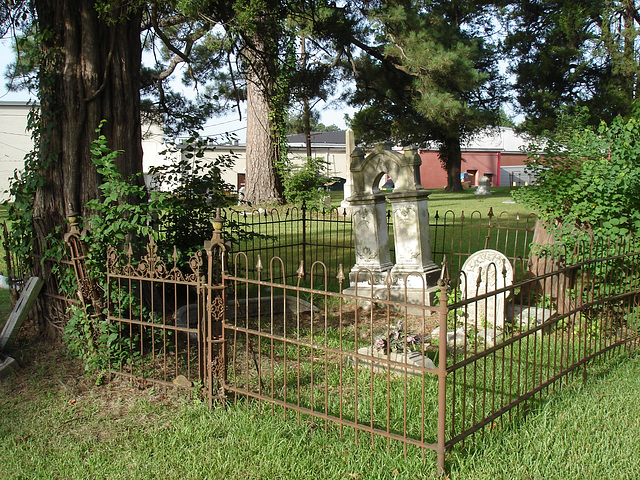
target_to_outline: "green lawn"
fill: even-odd
[[[12,308],[11,304],[10,291],[5,289],[0,289],[0,331],[3,327],[10,313]]]
[[[493,212],[497,215],[503,212],[514,215],[516,214],[525,215],[532,213],[532,211],[522,204],[511,203],[511,192],[514,190],[510,187],[491,187],[492,194],[488,196],[480,195],[475,195],[475,188],[465,189],[461,192],[445,192],[444,189],[430,189],[429,204],[429,211],[432,216],[437,210],[441,216],[449,209],[457,215],[464,211],[466,215],[477,210],[484,216],[488,213],[490,208],[493,208]],[[343,192],[329,192],[332,199],[332,206],[339,206],[343,198]]]
[[[360,435],[360,445],[354,444],[353,433],[346,429],[341,439],[334,427],[325,432],[323,422],[297,421],[292,414],[286,422],[267,405],[261,409],[231,404],[209,410],[197,395],[182,395],[150,388],[139,388],[116,382],[96,387],[78,364],[69,360],[59,345],[20,338],[9,352],[24,367],[18,374],[0,381],[0,437],[2,444],[0,478],[13,479],[23,478],[196,479],[435,479],[435,455],[428,451],[425,458],[412,448],[405,458],[402,448],[379,441],[372,450],[367,435]],[[623,359],[612,359],[591,373],[586,384],[576,380],[517,423],[498,422],[493,430],[453,449],[446,462],[450,479],[563,479],[640,478],[640,402],[640,356]],[[521,214],[523,206],[501,202],[508,198],[508,188],[480,199],[469,192],[452,195],[434,191],[432,205],[465,210],[503,206]],[[8,315],[8,291],[0,291],[0,319]]]
[[[3,443],[0,478],[13,479],[21,478],[198,479],[435,479],[435,456],[428,452],[425,459],[412,449],[405,459],[401,449],[379,442],[373,450],[363,434],[359,446],[355,445],[350,431],[341,439],[335,431],[325,433],[321,422],[296,421],[293,414],[285,422],[267,406],[260,411],[240,405],[210,409],[194,396],[175,397],[171,392],[134,388],[115,382],[98,387],[90,385],[78,367],[49,346],[41,346],[38,361],[33,354],[33,346],[23,341],[15,355],[26,367],[18,375],[0,381],[0,437]],[[467,444],[467,451],[456,447],[449,457],[447,464],[450,479],[563,479],[640,478],[640,445],[638,441],[640,410],[640,358],[632,357],[622,361],[613,361],[590,376],[585,386],[577,382],[556,395],[518,424],[500,425],[484,437]]]

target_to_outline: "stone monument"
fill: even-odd
[[[489,293],[510,286],[513,282],[513,268],[508,258],[500,252],[486,248],[472,254],[463,264],[460,285],[463,299],[469,299]],[[511,291],[507,291],[488,296],[475,302],[468,303],[466,311],[468,324],[478,323],[478,327],[495,327],[500,329],[504,328],[505,312],[505,302]]]
[[[480,178],[478,182],[478,186],[476,189],[474,193],[477,195],[491,195],[490,186],[491,182],[489,178],[485,175]]]
[[[391,151],[385,144],[378,144],[373,152],[365,157],[363,150],[357,147],[352,151],[350,167],[352,182],[352,196],[348,199],[351,206],[356,257],[356,263],[349,274],[350,286],[345,293],[382,299],[390,295],[390,300],[405,301],[415,304],[430,304],[430,292],[434,291],[440,270],[432,261],[427,202],[429,192],[420,185],[419,168],[421,161],[415,148],[407,148],[403,154]],[[383,175],[389,175],[394,181],[394,191],[386,196],[391,203],[396,261],[395,266],[391,261],[386,216],[385,195],[380,192],[379,184]]]

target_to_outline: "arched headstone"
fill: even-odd
[[[488,248],[474,253],[463,263],[460,286],[463,299],[469,299],[508,287],[513,283],[513,268],[508,258],[500,252]],[[504,325],[506,300],[510,293],[508,290],[468,304],[466,312],[469,324],[478,323],[478,327],[496,327],[502,329]]]

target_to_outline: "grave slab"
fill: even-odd
[[[371,346],[359,348],[357,352],[359,356],[354,358],[356,365],[361,365],[366,367],[372,369],[374,373],[386,373],[388,370],[395,374],[404,374],[405,372],[411,375],[420,375],[426,371],[430,373],[437,373],[437,368],[433,361],[428,357],[416,351],[404,352],[391,352],[387,355],[383,350],[379,350]]]
[[[7,321],[0,335],[0,350],[4,349],[9,342],[13,339],[19,330],[36,300],[39,293],[43,285],[43,280],[38,277],[30,277],[27,281],[22,292]]]

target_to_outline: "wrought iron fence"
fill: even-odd
[[[493,291],[469,293],[464,284],[477,284],[464,270],[459,274],[460,281],[442,276],[439,288],[440,299],[450,299],[435,306],[415,305],[406,297],[401,301],[378,297],[373,301],[366,290],[350,295],[325,289],[326,282],[316,287],[300,287],[302,276],[337,277],[342,289],[345,275],[340,271],[331,273],[321,261],[313,265],[320,275],[298,269],[297,281],[288,283],[285,262],[278,257],[253,273],[248,267],[248,257],[242,253],[234,255],[223,278],[231,296],[231,307],[223,324],[227,368],[224,388],[231,399],[249,399],[298,418],[322,423],[326,430],[349,431],[357,442],[400,444],[405,452],[410,448],[436,451],[439,471],[445,468],[445,451],[464,439],[513,415],[518,415],[541,399],[548,388],[558,386],[577,373],[583,373],[591,360],[637,344],[640,321],[640,279],[638,273],[640,246],[635,239],[580,244],[573,252],[555,255],[563,261],[551,273],[519,279]],[[496,261],[479,270],[478,276],[497,277],[504,274],[505,266]]]
[[[68,319],[68,311],[70,307],[78,303],[75,293],[77,289],[73,273],[74,266],[70,252],[64,250],[60,258],[54,258],[33,252],[26,258],[15,253],[10,246],[10,230],[5,222],[2,226],[2,244],[6,269],[6,275],[12,304],[15,305],[26,281],[34,272],[34,266],[38,267],[38,273],[46,272],[48,280],[39,294],[47,300],[36,302],[30,314],[30,318],[36,318],[41,322],[46,322],[60,333],[63,329]]]
[[[529,257],[528,245],[533,227],[532,219],[461,217],[452,222],[433,215],[432,236],[436,258],[444,258],[440,284],[422,292],[423,298],[435,290],[440,300],[431,305],[416,304],[405,289],[404,298],[390,295],[373,297],[372,292],[356,285],[354,292],[346,293],[348,269],[338,261],[349,255],[347,219],[316,211],[309,219],[300,213],[260,213],[245,222],[262,235],[226,252],[218,230],[204,252],[195,254],[185,266],[159,257],[152,242],[142,257],[135,260],[130,252],[110,255],[106,298],[114,372],[140,381],[191,388],[203,385],[210,401],[245,401],[316,425],[363,443],[435,452],[440,472],[445,468],[445,452],[457,443],[533,406],[547,391],[586,369],[593,360],[638,343],[640,284],[638,268],[640,247],[635,239],[580,243],[570,251]],[[458,266],[476,250],[488,248],[504,251],[506,261],[492,261],[472,273]],[[508,274],[514,277],[497,288],[481,290],[479,285]],[[530,262],[543,262],[540,275],[533,274]],[[310,261],[315,254],[327,261]]]
[[[307,265],[319,260],[332,271],[337,271],[339,264],[347,271],[355,264],[355,256],[351,217],[348,210],[343,208],[321,209],[308,209],[303,206],[294,208],[245,211],[234,210],[226,212],[225,217],[244,233],[243,240],[232,244],[231,252],[245,252],[250,270],[255,268],[258,253],[263,260],[278,256],[295,269],[288,268],[288,278],[293,278],[301,262]],[[485,215],[478,211],[457,214],[450,210],[443,213],[437,211],[430,213],[430,230],[433,260],[439,265],[446,254],[451,272],[457,272],[470,254],[477,250],[491,248],[502,252],[515,264],[517,259],[527,258],[536,220],[535,215],[531,214],[524,217],[503,212],[496,215],[491,208]],[[390,240],[393,245],[392,214],[387,212],[387,222]],[[394,250],[391,244],[391,257],[394,261]],[[339,284],[332,282],[335,289]]]

